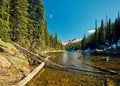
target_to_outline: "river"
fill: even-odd
[[[45,68],[41,69],[43,70],[39,72],[26,86],[120,86],[120,58],[118,57],[102,56],[85,55],[81,55],[81,54],[82,53],[73,51],[74,52],[66,52],[68,51],[64,52],[49,53],[47,54],[53,57],[51,58],[50,59],[50,60],[67,68],[64,69],[60,68],[51,66],[49,65],[45,66]],[[102,71],[91,66],[90,65],[92,65],[102,68],[108,69],[111,70],[115,71],[118,73],[115,75],[113,75],[107,72]],[[109,60],[104,59],[107,58],[109,57]],[[91,64],[89,65],[86,64]]]

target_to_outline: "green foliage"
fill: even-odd
[[[120,18],[118,18],[120,17],[116,18],[114,25],[114,30],[113,34],[114,38],[114,41],[117,42],[120,37]]]
[[[113,25],[111,21],[111,20],[110,18],[106,28],[106,40],[108,40],[111,45],[112,43],[113,37],[112,39],[113,35]]]
[[[83,49],[85,49],[87,44],[86,45],[87,41],[86,43],[86,37],[85,34],[83,40],[82,38],[81,47]]]
[[[9,30],[10,32],[9,22],[0,18],[0,39],[2,39],[4,41],[10,42]]]
[[[105,33],[106,29],[105,31],[104,21],[102,19],[101,22],[101,26],[99,32],[99,43],[102,45],[104,45],[106,38],[106,31]]]
[[[50,35],[49,40],[50,38],[50,47],[53,49],[60,50],[64,50],[65,48],[63,44],[62,46],[62,43],[58,41],[58,36],[56,32],[53,37],[53,35]]]
[[[47,21],[46,23],[45,27],[46,26],[44,31],[45,35],[44,33],[45,37],[45,45],[49,46],[45,49],[51,48],[50,47],[50,35],[48,31],[47,25]]]
[[[65,47],[66,50],[77,50],[81,49],[81,40],[80,42],[67,44]]]
[[[25,45],[27,40],[27,33],[28,29],[27,28],[28,22],[27,18],[28,20],[27,16],[28,16],[27,10],[28,4],[27,0],[18,0],[14,1],[16,0],[11,0],[10,5],[11,3],[10,11],[11,9],[10,13],[11,15],[10,19],[11,25],[10,24],[11,28],[11,37],[12,41],[16,42],[22,45]]]
[[[9,0],[1,0],[0,3],[0,39],[4,40],[5,41],[10,41],[10,36],[9,35],[10,29],[9,16],[10,18],[9,11]]]
[[[3,0],[1,1],[0,2],[0,38],[5,41],[8,41],[12,40],[14,42],[18,43],[23,46],[31,50],[35,51],[35,50],[39,51],[42,50],[59,49],[64,49],[64,47],[58,40],[57,34],[56,33],[54,37],[49,34],[47,26],[47,22],[45,20],[44,12],[44,8],[42,0]]]
[[[97,20],[95,23],[95,33],[91,34],[88,36],[86,37],[85,35],[81,42],[76,43],[72,44],[70,44],[66,45],[66,49],[69,50],[75,49],[73,50],[79,49],[77,50],[81,49],[84,50],[88,48],[92,49],[101,48],[102,48],[102,49],[111,45],[117,43],[120,38],[120,17],[118,12],[118,18],[115,19],[115,22],[112,23],[110,18],[109,21],[105,22],[107,23],[105,25],[103,20],[101,20],[101,26],[99,27],[97,27]],[[81,46],[78,46],[79,45]]]
[[[95,28],[94,39],[95,43],[96,41],[96,47],[98,43],[99,32],[97,26],[97,20],[95,23]]]
[[[87,47],[92,48],[90,49],[101,48],[108,46],[109,46],[118,42],[118,39],[120,39],[120,29],[119,31],[120,27],[120,18],[116,18],[115,22],[113,23],[112,24],[111,19],[108,20],[110,21],[108,21],[106,26],[103,21],[102,19],[101,24],[101,26],[100,27],[95,29],[95,33],[93,35],[95,36],[91,37],[93,38],[86,43],[88,43]],[[90,38],[91,36],[86,37],[89,39],[90,39]],[[91,43],[94,45],[90,45],[90,42],[91,41]],[[106,43],[107,41],[107,45]]]

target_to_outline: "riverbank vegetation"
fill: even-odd
[[[101,24],[100,27],[98,27],[97,22],[96,20],[95,23],[95,32],[87,36],[85,34],[84,36],[82,40],[83,41],[79,41],[81,42],[66,45],[66,49],[69,50],[84,50],[88,49],[88,48],[92,50],[97,49],[103,49],[101,50],[109,48],[114,48],[114,46],[118,48],[119,48],[119,45],[120,41],[119,43],[120,35],[120,16],[118,11],[118,16],[113,23],[111,20],[112,19],[106,19],[106,22],[103,21],[105,20],[101,20]]]

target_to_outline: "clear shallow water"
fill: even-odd
[[[28,85],[29,86],[120,86],[120,58],[111,57],[109,61],[105,61],[102,59],[106,56],[89,56],[81,55],[81,53],[77,52],[62,52],[60,53],[47,53],[54,58],[49,59],[52,61],[58,64],[72,68],[79,68],[79,69],[92,71],[94,72],[87,72],[79,70],[69,69],[71,70],[59,69],[58,69],[54,67],[46,66],[43,70],[39,72],[37,76],[32,80],[30,82]],[[95,72],[104,72],[87,65],[84,64],[87,63],[95,66],[99,66],[99,67],[108,69],[116,71],[119,74],[115,75],[111,75],[107,73],[106,74],[102,74],[94,73]]]
[[[82,55],[80,54],[82,53],[76,52],[62,52],[60,53],[50,53],[48,54],[52,56],[55,58],[51,59],[51,60],[56,63],[66,67],[74,68],[79,69],[77,68],[88,70],[92,70],[90,71],[94,70],[94,68],[83,64],[85,64],[85,62],[87,62],[91,63],[90,59],[85,57]]]

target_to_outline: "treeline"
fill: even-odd
[[[66,49],[69,50],[73,49],[75,50],[80,49],[84,50],[88,48],[92,49],[92,50],[97,48],[100,49],[104,49],[108,47],[113,44],[116,44],[120,38],[120,18],[119,13],[118,11],[118,16],[115,20],[115,22],[112,22],[111,19],[106,19],[106,22],[103,21],[105,20],[101,20],[101,24],[99,28],[97,25],[97,21],[95,21],[95,31],[94,33],[89,35],[89,36],[84,35],[83,39],[81,39],[83,40],[77,43],[71,44],[66,45]]]
[[[74,43],[70,43],[66,45],[65,44],[65,49],[68,50],[80,50],[81,48],[81,40],[80,42]]]
[[[47,27],[47,23],[45,19],[44,10],[44,8],[42,0],[0,0],[0,39],[1,39],[8,42],[14,42],[18,43],[23,46],[31,50],[35,50],[33,49],[40,50],[58,49],[63,49],[64,47],[58,40],[57,34],[56,34],[53,36],[49,33]]]

